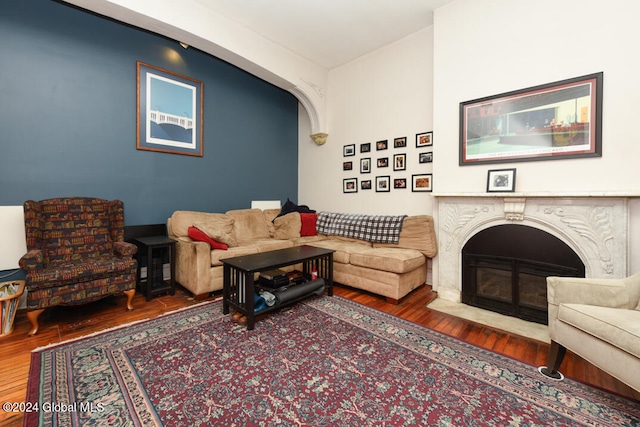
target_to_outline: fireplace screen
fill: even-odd
[[[465,273],[463,279],[462,302],[471,305],[527,320],[547,324],[547,307],[546,276],[579,276],[579,271],[575,268],[560,266],[520,259],[477,255],[466,255],[464,261]]]
[[[576,254],[565,243],[543,231],[530,227],[514,225],[503,225],[490,228],[479,233],[467,242],[463,250],[462,299],[463,303],[531,321],[547,324],[547,303],[546,276],[563,276],[584,277],[584,265]]]

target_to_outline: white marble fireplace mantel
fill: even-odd
[[[585,265],[586,276],[597,278],[621,278],[627,276],[629,244],[629,199],[640,197],[640,192],[533,193],[433,193],[438,205],[434,213],[436,224],[439,251],[433,271],[434,290],[444,299],[460,303],[462,287],[462,250],[467,241],[478,232],[497,225],[514,224],[529,226],[548,232],[563,241],[576,252]]]

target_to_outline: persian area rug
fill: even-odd
[[[583,425],[640,426],[640,404],[570,380],[556,383],[541,376],[533,366],[507,358],[341,298],[324,296],[264,316],[251,332],[222,315],[222,302],[206,303],[165,316],[32,352],[27,401],[50,405],[48,409],[27,414],[25,425],[91,426],[96,425],[123,426],[426,426],[566,426]]]

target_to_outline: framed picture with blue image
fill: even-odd
[[[136,149],[142,150],[196,156],[203,156],[203,82],[195,79],[166,70],[141,62],[137,62],[137,134]]]
[[[487,192],[515,192],[516,168],[510,168],[508,169],[497,169],[488,171],[487,182]]]

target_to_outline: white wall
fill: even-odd
[[[372,214],[408,214],[431,213],[433,197],[429,193],[415,193],[411,191],[411,174],[431,173],[433,164],[418,164],[418,152],[431,151],[414,147],[416,134],[432,130],[433,102],[432,61],[433,28],[429,27],[343,66],[330,71],[327,94],[328,116],[328,142],[322,146],[316,146],[308,136],[308,121],[302,112],[300,125],[299,202],[318,210]],[[342,190],[343,178],[371,179],[374,184],[377,174],[407,179],[408,189],[392,189],[388,194],[370,190],[344,194]],[[393,154],[407,153],[407,171],[392,171]],[[360,174],[360,160],[364,157],[372,157],[372,173]],[[393,149],[393,138],[407,136],[407,149]],[[356,144],[356,156],[343,158],[343,145]],[[375,141],[388,139],[389,147],[386,151],[375,151]],[[390,166],[386,168],[376,168],[375,163],[378,157],[389,157]],[[372,143],[372,151],[365,155],[358,151],[361,143]],[[342,171],[343,161],[353,161],[354,171]],[[438,135],[434,134],[434,146],[441,143]]]
[[[554,191],[558,192],[625,191],[638,193],[640,178],[639,168],[640,146],[631,127],[638,122],[637,105],[640,99],[640,82],[638,78],[635,42],[640,39],[637,18],[640,14],[640,3],[622,0],[615,0],[605,3],[594,0],[539,0],[535,2],[507,0],[457,0],[436,10],[434,26],[434,131],[438,136],[435,150],[434,177],[437,192],[485,192],[487,170],[505,167],[517,167],[516,191],[531,192]],[[458,166],[459,110],[460,102],[601,71],[604,73],[602,158],[509,163],[497,165]],[[633,200],[630,230],[632,234],[630,272],[640,271],[640,203]]]
[[[25,237],[25,230],[23,206],[0,206],[0,271],[20,268],[18,264],[20,259],[27,251]]]

